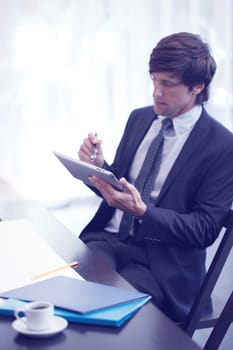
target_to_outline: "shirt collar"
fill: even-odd
[[[199,118],[201,114],[202,110],[202,107],[199,105],[197,105],[193,107],[193,108],[186,112],[180,115],[179,115],[172,119],[173,123],[174,131],[175,129],[175,134],[178,135],[190,130],[191,129],[192,129]],[[158,114],[158,119],[164,119],[164,117],[159,115]]]

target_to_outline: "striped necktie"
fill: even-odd
[[[172,119],[165,118],[162,122],[162,126],[159,132],[152,141],[147,152],[146,156],[138,176],[137,177],[134,184],[140,193],[143,200],[146,204],[150,200],[150,196],[153,189],[160,165],[162,156],[162,151],[164,140],[164,132],[173,127]],[[124,213],[121,220],[119,230],[120,240],[126,240],[129,236],[133,234],[134,218],[133,216],[127,213]]]

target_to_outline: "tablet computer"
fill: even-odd
[[[89,177],[94,175],[98,176],[110,184],[115,188],[118,190],[122,191],[123,189],[122,185],[121,185],[116,177],[113,173],[109,171],[96,166],[77,159],[72,158],[58,152],[54,151],[53,152],[54,154],[72,175],[75,178],[81,180],[87,184],[93,186],[93,184],[89,181]]]

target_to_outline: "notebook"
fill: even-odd
[[[9,298],[18,299],[26,301],[45,300],[52,302],[57,307],[83,314],[110,307],[130,303],[128,302],[144,299],[149,295],[133,290],[129,290],[89,281],[81,280],[65,276],[56,276],[48,279],[38,281],[38,282],[1,293],[0,296],[4,298]]]

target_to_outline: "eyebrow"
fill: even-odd
[[[154,72],[150,73],[151,77],[155,77],[153,76],[157,73],[166,73],[167,75],[167,77],[163,79],[160,80],[174,79],[179,80],[180,80],[180,78],[177,74],[173,73],[165,72]]]

